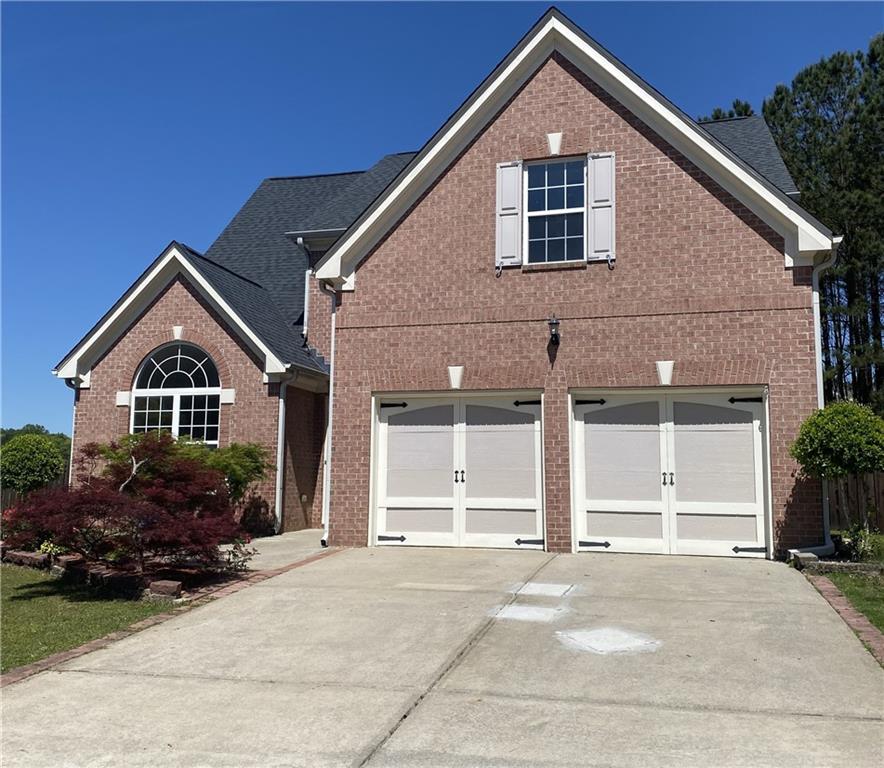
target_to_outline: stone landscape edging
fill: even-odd
[[[866,646],[879,663],[884,667],[884,634],[853,606],[845,596],[830,579],[823,575],[808,573],[806,577],[822,596]]]
[[[53,654],[43,659],[10,670],[0,675],[0,688],[16,683],[78,657],[100,649],[143,630],[164,622],[201,605],[239,591],[250,586],[338,553],[342,548],[333,548],[280,567],[253,572],[231,583],[204,587],[189,594],[189,599],[184,605],[179,605],[167,612],[143,619],[124,628],[87,642],[74,648]]]

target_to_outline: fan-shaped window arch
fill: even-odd
[[[157,348],[141,365],[135,379],[131,429],[133,433],[167,430],[177,437],[184,435],[217,447],[219,438],[220,404],[221,387],[216,365],[205,351],[193,344],[176,343]]]

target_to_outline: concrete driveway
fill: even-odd
[[[552,556],[542,552],[400,549],[348,550],[278,576],[3,690],[3,766],[404,766],[548,765],[725,766],[879,766],[884,764],[884,672],[802,576],[779,563],[722,559],[592,554]],[[596,653],[612,644],[646,643],[627,653]]]

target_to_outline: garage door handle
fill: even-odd
[[[465,481],[465,472],[466,471],[462,470],[460,472],[460,479],[461,483],[464,483]]]
[[[662,485],[665,486],[667,485],[666,472],[663,472],[662,475]]]
[[[459,482],[458,477],[458,471],[456,470],[454,470],[454,482],[457,483]]]
[[[669,479],[670,485],[674,486],[674,473],[670,472],[669,475]]]

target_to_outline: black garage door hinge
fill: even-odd
[[[541,405],[541,400],[532,400],[524,401],[516,400],[513,405],[517,407],[527,405]]]
[[[598,399],[581,399],[575,400],[575,405],[589,405],[591,404],[604,405],[607,401],[603,398]]]
[[[605,541],[601,542],[597,541],[578,541],[578,547],[598,547],[609,548],[611,545],[609,541]]]
[[[766,547],[745,547],[735,546],[731,550],[736,554],[743,552],[751,552],[766,553]]]
[[[527,539],[517,538],[515,541],[516,544],[520,546],[524,544],[525,545],[544,545],[545,541],[543,538],[538,539]]]
[[[759,403],[763,402],[763,397],[745,397],[741,398],[731,397],[727,401],[732,404],[740,402],[755,402]]]
[[[378,541],[397,541],[402,542],[406,541],[406,537],[404,535],[396,536],[378,535],[377,537]]]
[[[388,408],[402,408],[407,407],[408,403],[406,402],[400,402],[398,403],[381,403],[380,406],[381,409]]]

